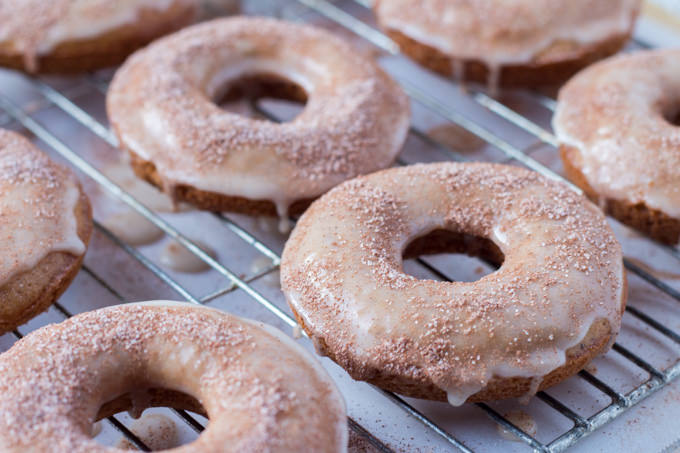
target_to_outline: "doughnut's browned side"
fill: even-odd
[[[242,197],[225,195],[202,190],[186,185],[178,185],[172,189],[171,198],[177,202],[187,202],[203,210],[218,212],[231,212],[255,216],[277,216],[276,205],[270,200],[254,200]],[[128,149],[132,168],[136,175],[164,191],[161,179],[154,164],[141,158]],[[296,200],[289,208],[288,215],[293,216],[298,215],[305,211],[314,199]]]
[[[49,54],[38,56],[37,62],[37,73],[76,73],[89,71],[112,66],[122,63],[131,53],[147,44],[156,38],[181,28],[191,23],[196,16],[195,6],[176,2],[166,10],[147,9],[141,10],[136,21],[119,27],[95,37],[65,42],[58,45]],[[0,46],[0,66],[16,69],[29,72],[30,68],[26,67],[24,55],[13,50],[9,44],[3,42]]]
[[[428,380],[410,380],[403,375],[393,374],[380,369],[367,369],[365,364],[355,363],[350,355],[339,356],[325,346],[322,339],[316,338],[317,347],[321,352],[346,369],[353,378],[369,382],[379,387],[405,396],[442,401],[447,401],[447,394]],[[452,253],[465,253],[480,257],[498,265],[502,264],[502,255],[496,246],[490,240],[438,230],[432,234],[412,242],[405,252],[405,258],[426,254],[447,252]],[[538,387],[538,391],[546,389],[557,384],[580,371],[594,358],[606,352],[612,340],[612,334],[609,322],[605,319],[600,319],[594,323],[582,341],[566,351],[566,363],[545,376]],[[509,378],[493,377],[485,388],[468,398],[467,402],[482,402],[525,396],[531,389],[531,378]],[[303,318],[298,314],[293,306],[289,305],[298,323],[312,337],[312,331],[305,324]],[[625,306],[627,291],[627,282],[623,272],[624,280],[621,305]]]
[[[0,334],[7,332],[26,322],[46,310],[68,287],[80,269],[84,255],[77,256],[64,252],[52,252],[45,257],[33,268],[16,276],[0,288]],[[77,234],[84,244],[88,245],[93,228],[90,202],[81,190],[81,196],[74,209],[77,223]]]
[[[680,220],[673,218],[658,210],[648,207],[646,203],[607,198],[604,202],[604,210],[610,215],[625,224],[642,232],[656,240],[671,245],[680,244]],[[580,151],[575,147],[567,145],[560,145],[560,152],[565,172],[568,178],[583,190],[588,197],[597,202],[601,197],[590,185],[581,170],[582,166],[582,157]]]
[[[500,73],[499,84],[504,87],[528,87],[560,85],[581,69],[620,50],[629,38],[629,34],[610,36],[603,41],[587,45],[571,42],[557,42],[544,51],[528,64],[503,66]],[[422,65],[445,76],[453,76],[454,59],[435,48],[413,39],[397,30],[387,28],[386,32],[393,40],[397,42],[404,53]],[[457,60],[458,64],[462,65],[464,80],[472,82],[485,83],[489,80],[490,70],[486,64],[478,60]]]
[[[348,357],[339,357],[335,355],[321,344],[320,348],[330,359],[342,365],[353,378],[366,381],[386,390],[394,392],[405,396],[440,401],[447,401],[447,394],[429,381],[422,381],[408,380],[401,376],[390,374],[378,369],[366,369],[363,365],[347,361]],[[611,334],[609,323],[605,319],[593,325],[582,342],[568,350],[565,364],[544,377],[537,391],[544,390],[557,384],[580,371],[593,359],[606,351],[607,347],[611,340]],[[505,378],[493,377],[485,388],[468,398],[467,402],[481,402],[521,397],[529,393],[532,382],[530,378]],[[305,331],[309,333],[302,319],[294,309],[292,309],[296,319]]]

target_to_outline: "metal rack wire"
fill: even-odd
[[[53,134],[47,126],[34,119],[33,115],[42,109],[53,106],[57,107],[109,145],[115,147],[117,143],[107,126],[73,101],[73,97],[88,89],[106,91],[106,81],[89,77],[85,84],[62,92],[40,78],[29,80],[43,98],[27,105],[19,106],[0,93],[0,126],[16,121],[116,198],[136,211],[188,250],[220,275],[225,284],[222,288],[205,295],[197,295],[142,253],[119,238],[103,225],[95,221],[96,229],[166,284],[182,298],[196,304],[202,304],[233,291],[240,290],[288,325],[293,327],[297,324],[287,313],[255,288],[252,283],[278,269],[281,256],[228,216],[214,214],[222,224],[245,243],[270,260],[270,264],[264,269],[244,277],[215,259],[185,234],[135,198]],[[548,443],[541,442],[515,425],[488,404],[476,404],[491,420],[504,428],[536,451],[547,452],[563,451],[660,389],[680,375],[680,360],[665,369],[659,369],[617,342],[613,351],[648,374],[648,378],[626,393],[619,392],[611,385],[586,371],[581,371],[577,377],[610,399],[610,404],[590,417],[584,417],[558,399],[545,392],[539,392],[535,397],[570,421],[572,426]],[[489,129],[469,119],[458,111],[434,98],[414,83],[401,80],[405,90],[414,101],[441,117],[465,129],[504,153],[507,161],[516,161],[551,178],[562,179],[559,175]],[[297,0],[279,8],[279,15],[290,20],[303,20],[310,11],[324,17],[356,34],[390,55],[399,56],[399,48],[390,38],[336,4],[326,0]],[[469,90],[469,97],[484,108],[549,146],[556,147],[557,142],[552,133],[482,91]],[[378,390],[401,410],[418,420],[455,449],[466,452],[472,451],[468,446],[398,395]],[[680,303],[680,292],[649,273],[634,262],[626,261],[627,270]],[[680,346],[680,334],[637,308],[628,305],[626,312]],[[388,452],[393,450],[378,439],[378,435],[367,430],[350,418],[349,427],[380,451]],[[430,137],[422,130],[412,126],[411,133],[428,144],[444,151],[451,159],[466,160],[465,156],[458,154]],[[148,451],[148,447],[114,416],[108,420],[139,449]],[[125,298],[90,267],[85,266],[83,270],[122,303]],[[184,411],[175,412],[198,433],[204,427],[196,418]],[[680,262],[680,252],[675,248],[649,242],[651,247],[657,247]],[[420,264],[441,279],[448,279],[445,273],[421,259]],[[536,95],[535,102],[547,109],[554,109],[554,100]],[[66,318],[72,315],[61,304],[55,304],[56,309]],[[371,7],[366,0],[352,0],[361,7]],[[260,110],[272,119],[277,119],[271,112]],[[15,335],[18,339],[22,335],[15,330]]]

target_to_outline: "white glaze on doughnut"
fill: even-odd
[[[85,251],[85,245],[77,234],[77,221],[75,208],[81,195],[77,181],[70,171],[50,161],[48,157],[25,138],[16,133],[0,129],[0,287],[15,275],[33,268],[51,252],[66,252],[80,257]]]
[[[610,58],[588,68],[577,75],[560,91],[557,108],[553,121],[553,127],[560,143],[577,148],[583,158],[581,170],[590,185],[600,196],[602,200],[613,199],[645,204],[651,208],[659,210],[676,219],[680,219],[680,127],[672,124],[666,119],[680,112],[680,49],[647,51]]]
[[[242,17],[218,20],[192,27],[160,40],[131,57],[114,78],[107,99],[109,117],[122,144],[132,152],[155,165],[167,191],[180,184],[220,194],[274,202],[280,215],[286,214],[292,201],[316,197],[347,178],[389,166],[401,148],[407,134],[409,113],[407,97],[379,67],[340,39],[321,29],[266,19]],[[245,117],[221,109],[213,102],[229,82],[242,76],[270,72],[299,84],[308,94],[307,106],[292,122],[279,124]]]
[[[36,57],[49,53],[61,43],[95,37],[135,21],[142,10],[166,10],[176,4],[196,5],[196,13],[198,13],[198,0],[48,0],[0,0],[0,44],[8,45],[18,53],[25,56],[27,67],[35,71]]]
[[[379,21],[383,27],[397,30],[415,40],[433,47],[454,58],[484,62],[493,73],[499,73],[501,66],[529,63],[555,42],[565,41],[587,44],[603,41],[612,36],[625,34],[631,29],[639,4],[639,0],[574,0],[566,1],[544,0],[505,0],[501,2],[490,0],[377,0],[376,13]],[[460,69],[453,72],[460,74]]]
[[[229,451],[317,451],[338,452],[347,449],[347,425],[342,397],[321,365],[300,346],[277,330],[258,322],[245,320],[214,310],[183,303],[157,301],[149,303],[121,305],[78,315],[60,324],[48,326],[32,333],[0,357],[0,388],[5,396],[0,403],[0,448],[7,452],[45,452],[48,447],[55,451],[89,452],[112,451],[89,438],[91,424],[101,404],[119,395],[150,385],[179,391],[196,396],[212,419],[206,430],[195,442],[178,448],[176,452]]]
[[[458,405],[486,386],[492,377],[523,377],[540,379],[565,363],[565,351],[581,342],[595,321],[606,318],[614,334],[618,331],[625,298],[621,249],[600,210],[564,185],[523,169],[501,165],[452,163],[413,166],[383,171],[344,183],[315,202],[301,218],[284,250],[281,268],[282,288],[293,309],[300,316],[312,339],[324,341],[336,360],[358,379],[370,378],[373,369],[408,377],[420,382],[430,382],[446,392],[451,404]],[[506,256],[501,269],[475,282],[440,282],[421,280],[402,272],[402,252],[409,242],[435,229],[447,229],[492,239]]]

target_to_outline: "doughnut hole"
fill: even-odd
[[[194,397],[181,392],[157,388],[150,388],[134,392],[129,392],[105,403],[100,408],[95,426],[101,423],[102,419],[114,415],[120,421],[125,421],[126,427],[152,451],[164,450],[177,447],[192,442],[196,436],[187,436],[179,427],[183,422],[169,412],[153,411],[153,413],[145,412],[148,408],[162,408],[181,409],[192,412],[192,417],[197,418],[196,414],[208,418],[203,406]],[[105,432],[100,428],[93,427],[93,437],[102,444],[122,449],[138,450],[133,443],[124,436],[99,434]],[[124,420],[130,417],[134,420]]]
[[[402,256],[405,261],[404,271],[408,274],[423,279],[422,273],[411,272],[411,269],[418,269],[408,260],[413,260],[421,256],[430,255],[428,262],[453,280],[470,282],[476,281],[500,268],[504,261],[504,255],[496,244],[489,239],[464,233],[441,229],[437,229],[425,235],[414,239],[406,246]]]
[[[678,108],[673,111],[672,111],[668,114],[666,118],[672,125],[680,127],[680,108]]]
[[[259,74],[247,74],[231,81],[220,90],[221,95],[217,95],[215,103],[225,110],[242,115],[277,122],[289,122],[299,115],[306,105],[308,98],[307,92],[298,84],[279,75],[270,73],[263,73]]]

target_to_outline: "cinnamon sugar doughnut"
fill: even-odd
[[[499,85],[528,87],[560,83],[584,66],[618,51],[629,38],[640,4],[639,0],[507,0],[501,2],[490,0],[377,0],[374,8],[379,24],[401,46],[403,51],[426,67],[457,79],[488,83],[493,90]]]
[[[196,441],[172,450],[176,452],[302,452],[338,452],[346,450],[348,434],[344,403],[341,395],[321,365],[300,346],[277,330],[262,323],[243,319],[212,309],[174,302],[161,301],[112,307],[81,314],[59,324],[54,324],[32,332],[0,357],[0,451],[9,452],[120,452],[124,450],[99,445],[90,435],[92,424],[97,420],[128,408],[138,412],[147,407],[165,406],[190,410],[210,417],[210,424]]]
[[[567,175],[612,216],[662,242],[672,244],[680,243],[680,49],[639,52],[608,59],[583,71],[566,84],[560,92],[552,126],[560,143],[561,155]]]
[[[406,138],[409,122],[408,98],[379,66],[330,33],[314,27],[261,18],[240,17],[217,20],[188,28],[158,41],[131,57],[115,76],[106,99],[109,118],[123,148],[129,152],[137,174],[160,187],[177,201],[187,201],[208,210],[282,216],[303,210],[310,201],[345,179],[390,166]],[[277,96],[307,101],[305,109],[292,121],[280,124],[241,116],[221,109],[214,103],[246,80],[266,91],[271,88]]]
[[[281,264],[282,289],[298,321],[320,350],[346,369],[352,377],[409,396],[448,401],[457,406],[466,401],[482,401],[521,396],[554,385],[584,367],[589,360],[609,349],[619,329],[626,296],[626,285],[621,248],[599,209],[562,183],[549,180],[536,173],[516,167],[481,163],[440,163],[385,170],[344,183],[314,202],[301,218],[286,245]],[[443,251],[474,254],[500,265],[499,269],[475,282],[450,282],[422,280],[404,273],[401,258]]]
[[[0,129],[0,334],[10,331],[45,310],[64,292],[79,270],[92,230],[92,220],[89,202],[75,176],[65,168],[54,163],[25,138],[16,133]]]
[[[87,71],[117,64],[123,61],[129,54],[157,37],[187,25],[195,20],[199,11],[200,0],[13,0],[0,0],[0,65],[31,72],[68,73]]]

